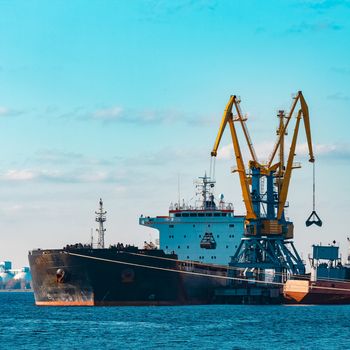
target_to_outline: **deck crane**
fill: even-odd
[[[289,187],[293,169],[300,167],[294,160],[297,141],[301,119],[303,119],[309,152],[309,161],[314,163],[315,159],[313,152],[308,107],[300,90],[295,97],[289,112],[286,116],[284,111],[280,111],[278,116],[280,120],[277,132],[277,141],[266,164],[259,163],[245,122],[247,118],[243,117],[240,107],[240,100],[235,96],[231,96],[224,112],[216,139],[211,154],[215,158],[226,126],[229,125],[237,167],[235,170],[239,175],[244,204],[247,211],[244,236],[230,264],[230,265],[245,273],[248,271],[260,280],[265,278],[265,270],[274,270],[274,281],[279,282],[284,281],[288,275],[305,274],[305,267],[292,242],[294,228],[293,223],[285,219],[284,210],[286,206]],[[291,144],[286,165],[284,160],[285,146],[285,137],[288,126],[297,107],[299,101],[300,106],[298,110]],[[251,158],[248,164],[248,170],[246,170],[236,130],[235,124],[240,122]],[[278,150],[280,159],[274,164],[274,160]],[[266,181],[266,192],[261,184]],[[317,213],[317,217],[314,223],[319,225]],[[233,106],[237,114],[233,115]]]

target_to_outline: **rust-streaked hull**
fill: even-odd
[[[226,268],[193,265],[178,261],[176,255],[170,255],[158,250],[151,251],[139,250],[135,253],[113,249],[95,249],[83,248],[74,250],[35,250],[29,253],[29,261],[32,273],[35,301],[37,306],[101,306],[124,305],[168,305],[207,304],[212,302],[215,288],[225,285],[225,279],[194,275],[194,273],[226,276]]]

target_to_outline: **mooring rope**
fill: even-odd
[[[214,278],[227,280],[242,281],[249,282],[249,279],[236,277],[225,276],[208,274],[190,271],[178,270],[167,268],[153,266],[122,261],[118,260],[114,260],[86,255],[68,252],[67,254],[78,257],[96,260],[112,263],[138,267],[151,269],[169,272],[186,274],[189,275],[193,275],[197,276]],[[350,293],[350,289],[341,288],[333,287],[319,286],[315,286],[311,284],[309,289],[316,289],[344,291]],[[268,281],[264,281],[254,280],[254,283],[267,284],[280,286],[284,286],[284,283]],[[173,262],[178,262],[178,260],[169,259],[175,261]]]
[[[235,271],[244,269],[241,267],[236,267],[224,265],[216,264],[209,264],[188,260],[173,259],[169,258],[156,256],[152,255],[148,255],[142,254],[123,251],[120,251],[124,254],[146,257],[155,259],[171,261],[175,261],[186,264],[191,264],[201,266],[213,267],[217,267],[228,270],[235,270]],[[350,279],[345,279],[341,280],[333,278],[326,278],[318,277],[317,280],[320,281],[338,282],[341,283],[350,283]],[[305,275],[293,275],[291,276],[298,277],[298,279],[305,279],[309,280],[309,277]],[[274,271],[273,275],[284,276],[285,274],[286,273],[275,272]],[[265,273],[260,273],[265,275],[269,275],[271,274]]]
[[[67,254],[78,257],[96,260],[112,263],[138,267],[151,269],[170,272],[179,273],[198,276],[214,278],[229,280],[244,281],[248,282],[250,280],[248,279],[235,277],[216,275],[202,273],[189,271],[179,270],[167,268],[153,266],[128,262],[117,260],[113,260],[104,258],[96,257],[69,252]],[[269,284],[282,286],[285,284],[278,282],[260,281],[256,280],[254,282],[262,284]],[[174,262],[178,262],[178,260],[173,260]]]

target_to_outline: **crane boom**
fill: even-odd
[[[285,133],[287,129],[289,123],[293,114],[298,101],[303,92],[299,91],[297,95],[294,99],[292,106],[289,112],[283,127],[279,134],[279,136],[270,155],[269,159],[267,163],[267,168],[270,168],[271,166],[277,151],[281,143],[283,136]]]
[[[230,129],[231,135],[236,161],[244,203],[246,208],[247,214],[247,219],[255,219],[256,217],[253,208],[251,196],[249,188],[249,181],[246,175],[245,171],[245,167],[234,123],[232,112],[233,105],[235,105],[239,118],[236,120],[240,120],[243,127],[244,123],[241,117],[241,111],[237,108],[238,104],[235,95],[231,95],[229,100],[225,108],[217,136],[215,140],[213,148],[211,154],[212,157],[216,157],[219,145],[223,134],[228,122]],[[248,131],[247,134],[249,136]]]
[[[251,195],[249,188],[249,182],[245,172],[245,167],[240,148],[236,131],[234,125],[233,118],[229,119],[229,123],[234,149],[236,160],[239,177],[240,181],[244,204],[247,212],[246,217],[248,220],[252,219],[256,219],[256,215],[253,208]]]
[[[277,215],[277,219],[280,220],[282,216],[283,211],[287,197],[291,176],[291,174],[293,166],[293,162],[295,154],[296,144],[299,128],[302,111],[300,109],[297,116],[297,120],[293,135],[293,137],[291,145],[286,168],[283,181],[281,190],[279,198],[279,202]]]
[[[238,120],[240,121],[243,131],[252,159],[255,163],[258,163],[258,161],[254,147],[252,142],[246,125],[245,120],[242,115],[242,113],[238,102],[236,98],[235,97],[234,102],[238,116]]]
[[[307,141],[308,145],[309,155],[309,161],[313,163],[315,160],[313,152],[310,123],[308,107],[304,98],[301,92],[299,92],[300,101],[301,105],[301,109],[303,114],[304,127],[305,127]]]
[[[231,95],[229,100],[224,111],[223,115],[219,129],[211,154],[212,158],[217,156],[217,152],[223,133],[227,124],[229,118],[233,119],[232,118],[232,109],[235,97],[236,96]]]

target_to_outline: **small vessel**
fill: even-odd
[[[347,264],[342,264],[339,252],[339,248],[333,241],[333,245],[313,245],[313,254],[309,257],[311,268],[311,272],[308,277],[302,278],[291,279],[286,282],[283,288],[283,294],[286,303],[309,304],[350,304],[350,255],[349,253]]]
[[[196,188],[200,198],[192,205],[172,204],[167,216],[148,217],[140,216],[139,224],[159,230],[160,250],[154,244],[146,243],[143,249],[119,243],[108,248],[104,247],[104,240],[106,213],[101,199],[96,214],[99,234],[97,248],[91,244],[80,244],[68,245],[62,249],[37,249],[29,252],[29,261],[32,274],[34,295],[36,305],[68,306],[83,305],[162,305],[205,304],[213,302],[215,289],[226,285],[228,263],[243,234],[244,216],[235,216],[232,204],[226,204],[221,194],[218,204],[213,193],[215,182],[206,176],[199,178]]]

